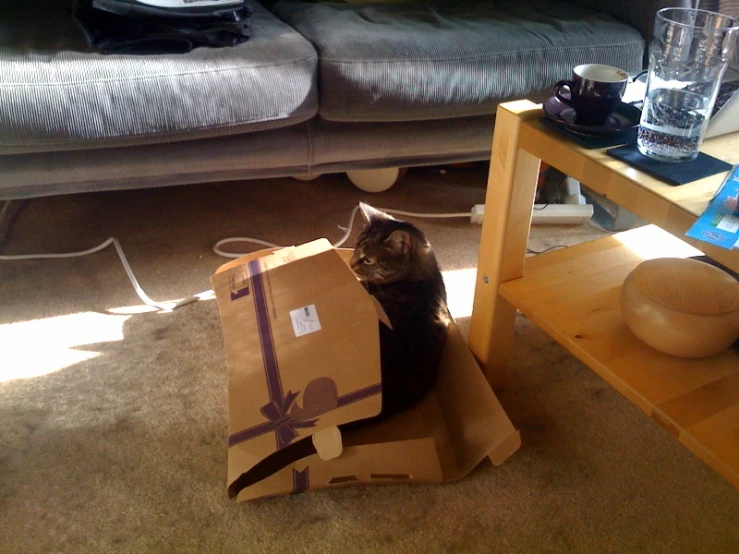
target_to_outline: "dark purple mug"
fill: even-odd
[[[574,67],[572,79],[559,81],[554,88],[554,93],[559,100],[572,107],[576,113],[576,123],[583,125],[603,125],[619,104],[626,89],[629,77],[625,71],[613,66],[594,64],[585,64]],[[570,95],[568,97],[561,94],[561,88],[569,88]]]

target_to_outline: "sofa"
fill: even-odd
[[[134,55],[102,54],[90,48],[72,17],[73,0],[3,0],[0,10],[0,200],[92,191],[229,181],[243,183],[255,178],[343,172],[361,169],[447,164],[488,159],[496,106],[501,102],[524,97],[543,101],[557,80],[569,77],[573,66],[583,63],[606,63],[634,73],[642,68],[656,9],[681,2],[661,0],[486,0],[371,3],[285,0],[253,2],[252,37],[241,45],[225,48],[198,48],[187,54]]]

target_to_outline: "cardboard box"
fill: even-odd
[[[416,483],[438,483],[462,478],[487,456],[498,466],[520,447],[520,437],[494,395],[455,324],[451,324],[436,388],[419,406],[377,425],[340,433],[336,426],[379,414],[381,406],[381,388],[378,324],[389,324],[380,304],[364,290],[347,265],[351,252],[335,250],[325,238],[297,247],[265,250],[237,259],[219,268],[212,279],[221,317],[229,378],[228,482],[230,495],[240,501],[307,490],[359,484]],[[239,491],[245,480],[250,484]]]

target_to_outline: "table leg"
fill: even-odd
[[[512,346],[516,309],[498,294],[499,284],[522,276],[535,196],[540,160],[518,148],[519,132],[524,119],[516,112],[514,104],[498,107],[496,118],[479,253],[475,294],[468,343],[471,350],[481,364],[488,380],[494,389],[504,386],[505,373]]]

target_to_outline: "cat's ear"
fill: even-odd
[[[392,251],[402,254],[407,254],[410,252],[411,244],[411,237],[408,232],[401,230],[393,231],[384,242]]]
[[[389,220],[394,219],[386,213],[376,209],[369,205],[364,203],[360,202],[359,206],[361,211],[364,218],[367,223],[371,222],[373,220]]]

